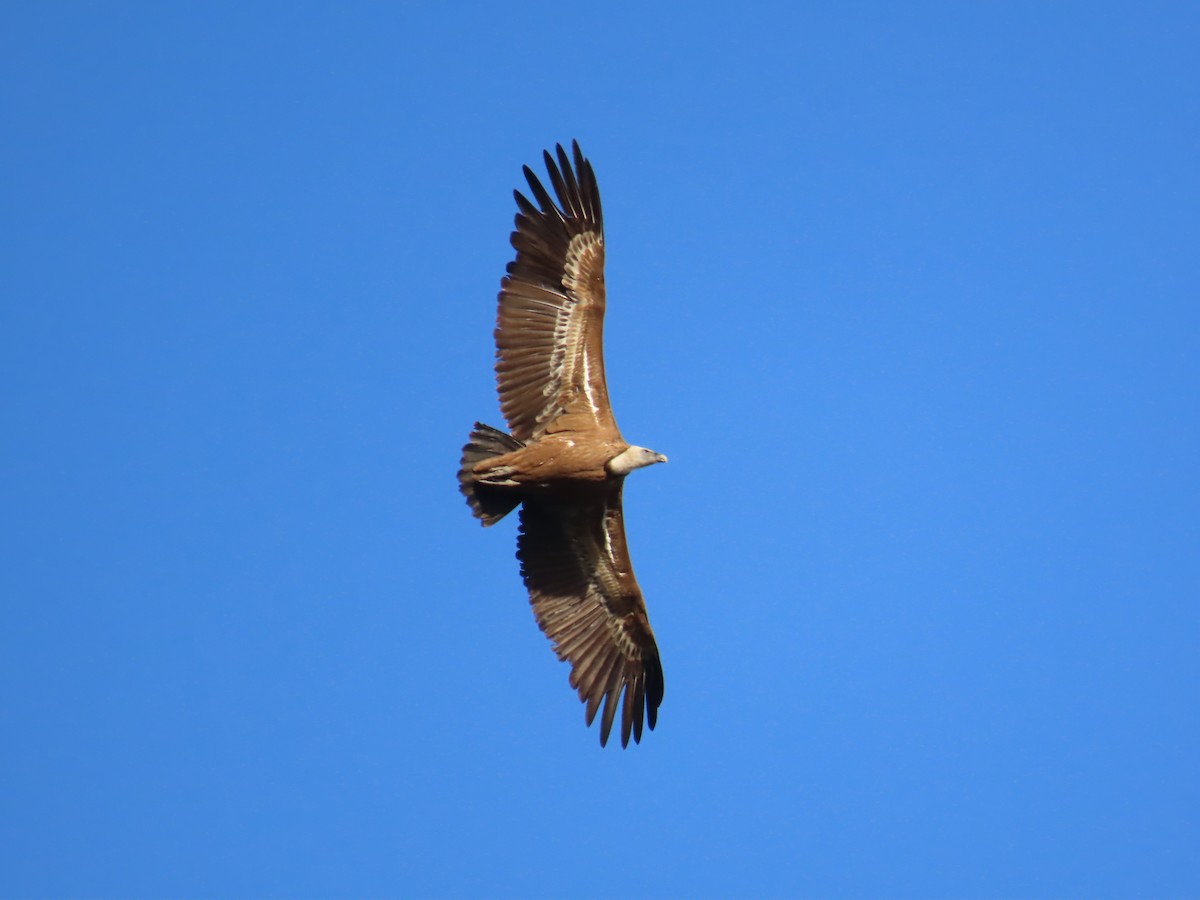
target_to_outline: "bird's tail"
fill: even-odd
[[[495,428],[476,422],[467,444],[463,447],[460,468],[458,472],[459,486],[474,514],[486,526],[494,524],[514,509],[522,500],[514,491],[502,487],[481,483],[474,478],[473,471],[475,465],[484,460],[520,449],[525,444],[510,435]]]

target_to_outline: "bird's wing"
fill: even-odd
[[[557,203],[527,165],[523,170],[536,203],[514,190],[519,209],[511,242],[517,253],[502,282],[496,331],[497,359],[496,368],[501,407],[514,438],[527,442],[558,431],[604,431],[619,436],[608,398],[603,359],[603,321],[605,306],[603,221],[599,193],[591,165],[573,143],[574,167],[562,145],[557,146],[557,160],[547,151],[544,158]]]
[[[600,741],[606,744],[624,690],[621,724],[622,747],[627,746],[631,731],[636,743],[641,741],[644,714],[653,730],[665,688],[658,650],[641,593],[632,570],[624,533],[620,482],[593,502],[558,504],[548,500],[527,500],[522,508],[518,552],[522,573],[539,626],[552,642],[557,656],[571,665],[570,682],[587,705],[586,718],[590,726],[603,700]]]

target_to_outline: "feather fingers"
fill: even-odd
[[[635,743],[640,743],[643,729],[643,715],[645,703],[645,679],[642,671],[637,671],[632,684],[634,717],[633,726],[633,734]]]
[[[564,205],[564,209],[569,206],[574,217],[578,219],[586,219],[586,212],[576,178],[566,153],[561,144],[556,147],[561,177],[565,189],[559,193],[560,202]]]
[[[553,215],[560,221],[565,221],[562,214],[539,179],[528,166],[524,166],[523,171],[532,192],[540,207],[540,212],[544,215]]]
[[[604,688],[604,713],[602,719],[600,740],[602,747],[606,745],[617,710],[624,683],[625,660],[618,657],[610,673]]]
[[[624,691],[621,718],[622,748],[627,747],[632,730],[633,720],[641,713],[635,710],[632,697],[632,685],[627,683]]]
[[[578,220],[580,216],[580,210],[576,209],[572,203],[572,195],[568,188],[566,180],[569,176],[569,167],[564,167],[567,171],[561,172],[548,151],[544,151],[544,159],[551,182],[563,210],[573,219]],[[561,158],[561,144],[558,148]]]
[[[609,696],[610,690],[609,686],[613,678],[619,676],[623,661],[619,656],[614,654],[612,658],[606,661],[608,665],[599,669],[591,682],[589,692],[589,702],[594,701],[597,707]],[[602,731],[602,745],[607,739],[607,734]],[[611,728],[611,718],[608,723]]]

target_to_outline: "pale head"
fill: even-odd
[[[666,456],[644,447],[631,446],[607,462],[606,468],[609,473],[615,475],[626,475],[633,470],[657,463],[664,463],[668,461]]]

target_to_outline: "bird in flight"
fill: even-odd
[[[600,744],[606,745],[620,704],[622,747],[641,740],[644,718],[653,730],[665,688],[659,652],[630,559],[623,522],[622,491],[625,478],[632,470],[668,460],[662,454],[628,443],[620,434],[608,397],[603,358],[603,322],[605,305],[603,217],[594,171],[575,141],[571,158],[561,145],[543,156],[556,201],[528,165],[523,169],[534,201],[514,190],[518,211],[510,241],[517,254],[501,283],[495,340],[498,394],[509,433],[477,422],[463,450],[458,476],[460,488],[476,517],[487,527],[521,505],[517,557],[536,620],[559,658],[571,664],[570,683],[586,706],[586,721],[590,727],[602,705]]]

